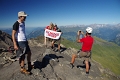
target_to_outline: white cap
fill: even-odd
[[[18,17],[23,16],[28,16],[24,11],[20,11],[19,13],[18,11]]]
[[[93,29],[91,27],[87,27],[86,30],[88,33],[92,33]]]

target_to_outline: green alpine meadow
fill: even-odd
[[[115,43],[109,42],[106,41],[94,36],[94,44],[92,50],[92,59],[98,62],[99,63],[105,68],[110,70],[114,73],[118,75],[120,75],[120,46],[116,45]],[[62,43],[65,47],[70,48],[68,47],[74,48],[79,50],[80,48],[81,50],[81,43],[73,42],[66,39],[65,39],[61,41],[63,42]]]

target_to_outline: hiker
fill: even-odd
[[[50,25],[45,27],[45,29],[52,30],[53,30],[54,25],[51,21]],[[47,41],[52,41],[52,39],[45,37],[44,38],[44,43],[47,48]]]
[[[60,50],[61,46],[60,48],[61,39],[61,35],[59,39],[53,39],[52,42],[52,47],[53,51],[57,52],[57,50],[60,54],[62,52]],[[56,24],[55,23],[55,27],[54,25],[53,31],[60,32],[62,33],[60,29],[58,28]],[[58,49],[55,50],[55,44],[54,46],[55,42],[59,43],[58,44]]]
[[[31,51],[29,47],[25,32],[25,21],[27,16],[28,16],[24,11],[20,11],[19,13],[18,11],[18,20],[14,23],[12,33],[12,38],[14,46],[14,48],[16,51],[16,55],[19,54],[22,54],[20,58],[19,57],[19,62],[21,69],[20,68],[21,73],[30,74],[31,68],[32,70],[31,59]],[[26,71],[25,66],[25,54],[27,54],[27,58],[28,68]],[[24,50],[24,54],[22,53],[23,51],[20,50],[25,49]],[[20,51],[22,52],[20,53],[19,51]]]
[[[89,60],[91,56],[91,51],[93,43],[94,40],[92,36],[91,37],[92,31],[93,29],[91,27],[87,27],[86,32],[86,33],[85,35],[82,31],[78,31],[77,33],[77,37],[76,41],[82,43],[82,47],[81,51],[76,54],[73,54],[72,57],[70,64],[73,69],[74,65],[73,65],[75,61],[75,58],[79,58],[80,56],[80,58],[83,57],[84,57],[85,61],[86,69],[86,74],[89,74],[89,69],[90,65],[89,64]],[[84,35],[84,37],[82,38],[80,38],[80,34]]]

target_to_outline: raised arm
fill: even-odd
[[[82,31],[78,31],[77,34],[76,42],[80,42],[80,32]]]
[[[79,40],[83,38],[81,37],[80,36],[81,33],[85,38],[87,36],[84,34],[85,33],[79,30],[77,33],[77,34],[76,42],[82,42]]]

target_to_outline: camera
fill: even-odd
[[[78,31],[81,33],[81,30]]]

